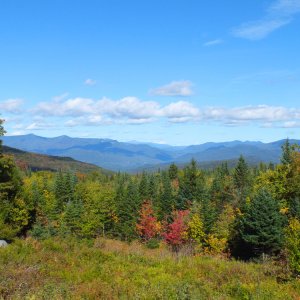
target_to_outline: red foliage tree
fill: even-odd
[[[159,234],[161,230],[161,226],[160,222],[158,222],[156,217],[154,216],[154,212],[152,207],[152,203],[149,201],[145,201],[142,206],[140,212],[140,216],[139,221],[136,225],[137,231],[139,235],[143,241],[147,241],[155,237]]]
[[[187,219],[189,214],[189,210],[183,210],[181,211],[174,211],[173,214],[173,222],[171,223],[166,226],[166,230],[163,234],[166,243],[171,246],[173,250],[177,252],[182,244],[186,243],[188,239],[187,234],[188,225],[187,224]]]

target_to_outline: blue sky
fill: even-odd
[[[208,1],[158,0],[145,1],[131,0],[44,0],[3,0],[0,4],[0,110],[8,135],[15,135],[32,133],[43,136],[56,136],[65,134],[71,136],[109,138],[125,141],[133,140],[166,143],[177,145],[197,144],[209,141],[250,140],[271,141],[288,137],[299,138],[300,118],[299,96],[300,92],[300,0],[212,0]]]

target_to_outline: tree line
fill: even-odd
[[[135,175],[120,173],[106,176],[100,172],[85,174],[69,172],[41,172],[20,171],[11,157],[3,154],[0,148],[0,239],[11,241],[18,237],[31,236],[38,239],[45,239],[57,236],[74,236],[80,238],[94,238],[101,236],[129,241],[137,239],[149,247],[157,247],[162,240],[176,253],[186,248],[192,254],[204,254],[245,259],[258,258],[266,255],[285,258],[294,274],[300,273],[300,154],[297,147],[290,144],[288,139],[282,148],[281,164],[275,165],[262,163],[256,167],[250,167],[241,155],[235,168],[229,168],[225,162],[213,170],[201,170],[194,159],[181,170],[173,163],[168,169],[150,173],[145,172]],[[3,121],[0,121],[0,136],[4,134]]]

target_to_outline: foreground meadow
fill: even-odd
[[[78,241],[71,239],[66,240],[54,239],[43,241],[37,241],[33,239],[28,239],[17,241],[5,248],[0,248],[0,299],[7,299],[287,299],[300,299],[300,283],[299,279],[279,280],[279,274],[283,271],[270,262],[261,264],[255,263],[247,263],[203,256],[188,257],[175,255],[168,251],[163,245],[158,249],[148,249],[137,243],[128,244],[123,242],[105,239]]]

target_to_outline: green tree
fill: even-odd
[[[72,199],[74,200],[68,202],[66,208],[63,219],[63,221],[66,226],[66,227],[72,234],[79,235],[81,234],[82,222],[82,215],[84,210],[83,205],[81,200],[77,198],[78,199]]]
[[[175,163],[172,163],[169,167],[169,171],[168,169],[170,179],[173,180],[177,179],[178,177],[178,168]]]
[[[116,220],[116,209],[115,205],[116,197],[113,185],[109,182],[102,182],[87,180],[89,181],[79,182],[76,187],[75,201],[79,201],[79,203],[74,203],[77,207],[77,211],[82,211],[82,213],[77,213],[81,220],[80,235],[87,237],[95,237],[101,235],[114,235],[114,227]]]
[[[281,146],[282,151],[281,162],[284,165],[288,165],[292,163],[292,160],[293,146],[290,144],[289,139],[286,139],[285,143]]]
[[[207,195],[201,202],[201,215],[203,222],[204,226],[204,230],[205,234],[210,234],[215,223],[217,218],[217,209],[215,204]]]
[[[0,238],[8,239],[12,239],[16,234],[21,232],[22,228],[28,224],[28,211],[24,202],[19,196],[21,190],[22,184],[21,178],[17,168],[14,161],[12,157],[0,153]],[[0,137],[4,134],[3,121],[4,120],[0,120]],[[2,145],[0,142],[0,149]]]
[[[152,174],[151,174],[149,179],[148,192],[149,197],[152,202],[154,206],[154,207],[158,208],[158,189],[158,180],[156,175]]]
[[[220,212],[221,212],[226,204],[231,203],[233,202],[234,196],[234,190],[232,181],[232,177],[229,174],[227,163],[223,163],[220,167],[218,167],[214,173],[215,173],[210,190],[210,192],[211,200],[215,202],[219,213]]]
[[[244,215],[241,216],[237,224],[237,228],[243,247],[242,251],[247,250],[249,256],[259,256],[262,254],[274,254],[280,250],[283,243],[283,220],[279,210],[279,205],[268,191],[263,189],[258,191],[258,192],[248,206]],[[243,257],[243,252],[239,254]]]
[[[296,198],[292,198],[290,202],[289,212],[289,216],[292,218],[296,218],[300,220],[300,201],[299,197],[294,197]]]
[[[221,213],[218,217],[211,231],[208,235],[206,239],[206,252],[212,254],[220,254],[225,253],[228,247],[228,242],[230,238],[231,233],[234,222],[235,216],[233,207],[227,203]]]
[[[188,209],[194,201],[196,201],[198,197],[198,173],[196,161],[193,158],[191,162],[188,166],[187,165],[184,169],[184,173],[179,183],[179,190],[177,199],[176,204],[176,209],[181,210]]]
[[[248,195],[250,187],[250,171],[248,166],[243,156],[241,155],[239,159],[236,167],[234,171],[233,176],[234,185],[236,189],[239,203],[241,205],[243,205],[246,197]]]
[[[116,224],[116,234],[123,240],[130,241],[137,236],[135,225],[137,222],[141,205],[141,202],[138,189],[138,186],[136,182],[135,183],[131,177],[126,187],[124,195],[122,192],[122,197],[117,199],[117,204],[116,202],[117,210],[118,221]],[[118,198],[120,195],[118,192],[117,194]]]
[[[143,171],[139,185],[139,193],[141,200],[141,201],[145,201],[145,200],[149,199],[149,188],[148,177],[146,173],[144,172]]]
[[[172,211],[173,211],[174,207],[174,197],[172,191],[172,187],[170,178],[166,172],[162,172],[161,178],[162,182],[161,190],[160,195],[160,208],[159,213],[160,219],[162,219],[166,217],[169,218]]]

